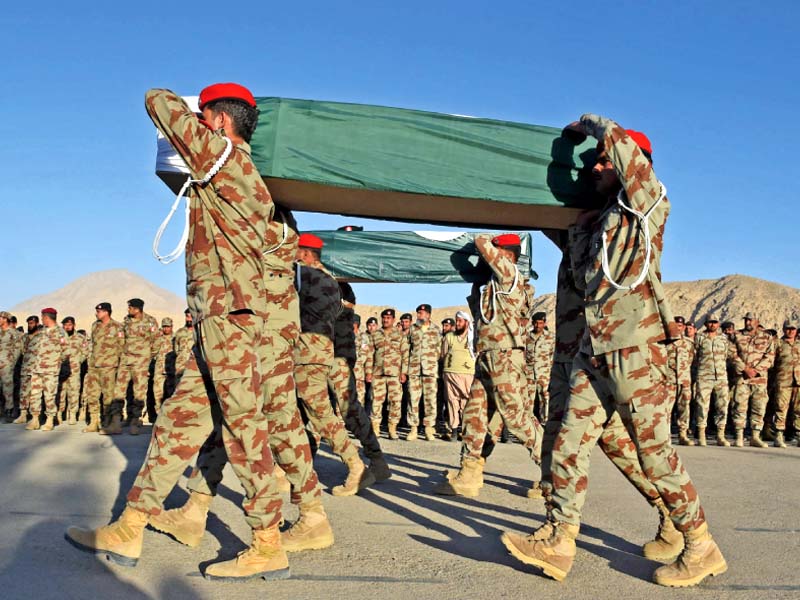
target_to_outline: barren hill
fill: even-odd
[[[75,317],[78,328],[89,329],[95,320],[94,306],[101,301],[111,302],[113,309],[113,318],[121,321],[127,313],[127,299],[138,297],[145,301],[145,312],[159,319],[169,315],[179,327],[183,320],[183,312],[186,306],[185,300],[173,293],[157,286],[146,279],[125,269],[115,269],[91,273],[77,279],[65,286],[52,292],[32,297],[9,309],[23,326],[27,315],[38,314],[42,308],[52,306],[58,310],[59,320],[68,315]]]

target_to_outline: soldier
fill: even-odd
[[[735,359],[736,349],[727,336],[721,333],[718,316],[712,312],[705,319],[705,331],[697,334],[694,344],[695,354],[695,363],[697,367],[695,391],[695,396],[698,445],[706,446],[706,428],[712,391],[715,399],[715,416],[714,420],[717,430],[716,439],[718,446],[727,447],[731,444],[725,439],[725,427],[728,413],[729,399],[727,364]]]
[[[420,399],[424,400],[424,416],[423,420],[425,439],[432,442],[435,438],[436,404],[438,385],[438,363],[441,347],[441,334],[439,328],[430,322],[431,308],[430,304],[421,304],[416,308],[417,322],[410,326],[409,334],[408,387],[410,403],[407,415],[410,429],[406,439],[413,442],[418,436]]]
[[[721,324],[721,328],[722,334],[728,336],[732,342],[735,335],[735,323],[730,321],[726,321]]]
[[[372,385],[373,398],[371,419],[374,432],[379,435],[383,404],[388,399],[388,432],[390,439],[398,439],[397,428],[401,415],[402,385],[407,379],[409,347],[408,336],[394,327],[395,311],[392,307],[381,311],[382,328],[372,332],[370,339],[370,348],[365,367],[366,381]]]
[[[369,317],[366,324],[367,326],[367,333],[370,335],[377,331],[378,327],[378,320],[374,317]]]
[[[115,381],[113,400],[108,407],[109,425],[100,430],[101,435],[119,435],[122,431],[122,417],[129,384],[133,382],[133,397],[128,414],[130,418],[129,435],[138,435],[140,431],[142,412],[146,409],[147,389],[150,362],[157,356],[159,347],[159,329],[157,320],[143,311],[144,301],[138,298],[133,298],[128,301],[128,314],[123,322],[124,345]]]
[[[370,341],[369,333],[360,331],[361,318],[359,314],[354,314],[353,319],[353,332],[355,337],[356,357],[355,363],[353,367],[357,397],[360,403],[366,408],[367,398],[365,375],[365,368],[370,346]]]
[[[399,325],[400,330],[405,334],[410,336],[413,317],[410,313],[403,313],[400,318]]]
[[[84,336],[77,335],[75,331],[75,317],[68,316],[61,321],[67,342],[64,348],[64,362],[68,364],[69,370],[69,375],[62,385],[59,393],[58,404],[60,411],[66,412],[68,425],[73,425],[77,423],[77,414],[79,410],[80,402],[81,374],[81,365],[86,359],[88,348],[88,342]]]
[[[768,400],[767,387],[767,375],[775,360],[775,346],[771,335],[759,327],[759,317],[753,312],[748,312],[744,318],[744,328],[736,333],[733,340],[737,353],[732,363],[735,371],[733,407],[733,416],[736,433],[735,445],[741,448],[744,444],[743,435],[746,424],[749,404],[751,413],[750,417],[751,433],[750,446],[764,448],[768,446],[761,438],[761,431],[764,425],[764,416]]]
[[[280,540],[281,500],[273,474],[274,468],[260,386],[259,348],[264,330],[264,315],[270,306],[265,286],[265,269],[262,258],[267,241],[266,233],[275,209],[269,193],[251,159],[249,141],[257,123],[258,110],[253,95],[243,86],[228,83],[209,86],[201,92],[199,100],[202,122],[180,97],[168,90],[149,90],[144,101],[153,121],[183,159],[198,185],[192,185],[187,240],[187,298],[197,329],[195,349],[174,395],[165,402],[154,426],[147,457],[127,497],[127,507],[118,520],[97,530],[69,529],[66,538],[85,551],[105,555],[122,564],[135,565],[141,553],[143,531],[151,516],[161,514],[164,500],[179,479],[187,463],[214,430],[220,431],[232,466],[243,487],[247,522],[254,532],[251,547],[232,560],[206,566],[205,577],[242,580],[254,577],[276,579],[289,577],[288,561]]]
[[[454,319],[450,318],[444,318],[441,323],[441,330],[443,336],[450,332],[455,330],[456,326]]]
[[[545,574],[560,580],[567,576],[574,560],[582,498],[588,477],[589,457],[609,418],[618,412],[631,437],[644,472],[657,489],[677,529],[684,533],[685,548],[673,564],[661,567],[654,572],[654,581],[661,585],[680,587],[698,584],[705,576],[723,573],[728,567],[708,530],[696,490],[670,442],[664,348],[659,342],[675,339],[674,322],[660,279],[660,257],[669,201],[652,168],[650,142],[642,133],[626,130],[608,119],[588,114],[565,129],[565,135],[581,141],[587,134],[598,138],[597,162],[592,171],[597,192],[607,200],[605,211],[585,211],[569,231],[572,274],[577,289],[584,295],[587,327],[570,372],[570,395],[552,453],[552,507],[546,524],[534,535],[503,534],[504,545],[521,561],[544,568]]]
[[[157,415],[165,398],[169,396],[173,390],[174,386],[168,367],[175,350],[175,339],[173,335],[173,322],[171,318],[166,317],[161,320],[161,334],[157,339],[157,354],[156,354],[152,380],[154,400],[154,408]],[[145,406],[143,410],[143,417],[147,419],[148,417],[147,407]]]
[[[187,308],[185,311],[185,325],[177,331],[174,337],[175,365],[175,375],[176,385],[183,373],[185,367],[192,353],[192,349],[195,343],[193,322],[190,310]]]
[[[26,405],[32,416],[26,427],[27,430],[35,430],[50,431],[54,428],[57,411],[56,399],[59,374],[66,344],[66,336],[63,329],[56,324],[57,311],[53,308],[46,308],[41,311],[43,327],[33,334],[28,345],[29,359],[30,382],[28,390],[29,398]],[[40,428],[40,415],[42,404],[42,395],[44,399],[46,421]]]
[[[16,366],[22,351],[22,335],[11,324],[11,314],[3,310],[0,314],[0,398],[4,398],[4,417],[7,424],[14,421],[14,378]]]
[[[28,420],[28,412],[30,396],[31,368],[31,360],[32,354],[29,350],[32,338],[42,327],[39,323],[39,317],[35,315],[31,315],[26,319],[27,331],[22,335],[20,369],[19,397],[20,407],[20,415],[12,422],[15,424],[25,424]]]
[[[697,331],[695,324],[691,321],[686,321],[685,325],[685,329],[683,335],[689,340],[693,342],[696,335]]]
[[[532,326],[529,330],[526,340],[525,354],[527,391],[528,401],[533,414],[537,415],[541,422],[546,422],[548,417],[549,394],[548,389],[553,361],[554,343],[553,335],[546,329],[546,314],[542,312],[533,313],[531,318]]]
[[[477,325],[476,351],[477,355],[475,376],[463,415],[464,428],[460,470],[456,475],[434,489],[437,494],[476,497],[483,484],[483,460],[482,453],[489,421],[497,412],[510,432],[520,440],[535,461],[539,462],[542,437],[541,426],[532,414],[524,397],[526,385],[524,352],[532,297],[516,266],[521,250],[521,240],[517,234],[503,234],[493,238],[482,234],[475,238],[475,244],[482,260],[486,262],[492,273],[490,281],[481,289],[480,282],[473,283],[471,295],[467,299]]]
[[[800,432],[800,343],[797,339],[797,323],[787,319],[783,324],[783,335],[778,344],[775,362],[776,395],[775,428],[776,432],[774,443],[775,447],[786,448],[784,436],[787,414],[792,419],[795,430]],[[800,447],[800,435],[796,444]]]
[[[353,369],[357,361],[356,340],[356,329],[354,309],[356,300],[352,287],[347,282],[339,282],[342,308],[336,319],[334,327],[334,358],[328,376],[328,386],[338,406],[339,412],[343,419],[346,429],[360,441],[365,455],[370,461],[369,468],[376,481],[381,482],[392,476],[382,451],[378,437],[372,429],[370,420],[356,392],[355,379]]]
[[[124,345],[124,333],[122,324],[111,318],[112,310],[111,304],[107,302],[101,302],[94,307],[97,319],[92,326],[88,354],[88,370],[84,385],[83,402],[89,414],[89,424],[83,429],[84,433],[99,432],[101,413],[101,406],[100,401],[102,396],[102,410],[104,419],[108,417],[108,408],[112,401],[117,370]]]
[[[672,414],[673,406],[677,404],[677,416],[679,435],[679,444],[694,447],[694,443],[689,437],[691,394],[692,386],[692,375],[691,371],[694,358],[694,343],[693,338],[683,334],[689,328],[683,316],[676,316],[675,321],[677,332],[679,337],[666,347],[667,357],[667,393],[669,401],[668,415]],[[700,445],[705,445],[704,437]]]
[[[474,379],[475,365],[474,330],[471,317],[465,311],[457,311],[454,331],[450,331],[443,336],[441,348],[441,356],[443,363],[443,377],[448,406],[449,427],[442,439],[448,440],[454,438],[461,441],[462,433],[463,413],[469,397],[469,393]]]

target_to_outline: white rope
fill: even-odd
[[[484,324],[491,324],[494,320],[496,316],[495,299],[497,295],[510,295],[518,283],[520,274],[516,264],[514,264],[515,273],[513,281],[508,291],[496,290],[496,282],[494,276],[487,287],[489,287],[490,300],[491,318],[487,320],[483,314],[482,301],[479,304],[479,317]]]
[[[263,251],[262,255],[267,255],[271,254],[275,252],[283,246],[286,241],[288,237],[288,225],[284,220],[283,225],[283,239],[274,247]]]
[[[159,227],[154,239],[152,250],[154,257],[163,264],[168,264],[176,260],[183,252],[188,239],[189,231],[190,207],[189,198],[184,196],[192,184],[207,184],[219,171],[230,156],[233,146],[230,138],[224,137],[226,147],[222,154],[203,179],[193,179],[189,176],[179,192],[167,216]],[[182,198],[185,198],[185,226],[179,243],[172,251],[165,255],[160,255],[159,250],[161,238],[177,209]]]
[[[630,286],[624,286],[615,281],[610,273],[608,261],[608,250],[605,232],[602,232],[602,254],[601,259],[603,272],[606,278],[613,287],[618,290],[632,290],[643,282],[649,271],[652,243],[650,237],[649,218],[654,209],[661,203],[666,196],[666,187],[661,183],[661,192],[659,197],[653,205],[644,213],[639,212],[633,208],[626,205],[623,201],[624,188],[620,190],[617,196],[617,203],[620,207],[634,215],[638,219],[641,224],[640,230],[644,233],[645,239],[645,261],[642,271],[635,281]]]

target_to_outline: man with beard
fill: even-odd
[[[465,311],[459,311],[456,315],[454,331],[447,332],[442,339],[441,356],[443,363],[443,380],[447,399],[449,419],[449,429],[442,438],[446,440],[453,438],[461,440],[463,413],[469,397],[469,391],[473,383],[475,367],[474,335],[471,317]]]

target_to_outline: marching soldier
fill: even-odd
[[[409,331],[408,386],[410,404],[407,415],[410,430],[406,440],[411,441],[418,437],[420,399],[424,398],[424,431],[426,440],[431,441],[435,439],[436,410],[439,358],[441,347],[441,334],[439,328],[430,322],[431,308],[430,304],[420,304],[416,310],[418,321],[411,326]]]
[[[19,333],[11,324],[11,314],[3,310],[0,314],[0,398],[4,398],[4,414],[5,420],[8,424],[14,420],[14,377],[17,363],[22,352],[23,334]]]
[[[775,363],[776,395],[775,427],[776,431],[774,443],[775,447],[786,448],[784,434],[786,427],[787,414],[793,421],[795,430],[800,432],[800,342],[797,338],[797,323],[787,319],[783,324],[783,335],[778,344]],[[800,446],[800,435],[798,435],[798,446]]]
[[[409,346],[408,337],[394,326],[395,310],[390,307],[381,312],[382,329],[377,329],[371,334],[369,351],[365,368],[367,383],[371,383],[373,398],[371,419],[374,432],[379,435],[383,404],[388,399],[389,414],[388,421],[388,432],[390,439],[398,439],[397,428],[401,415],[402,385],[407,379]]]

